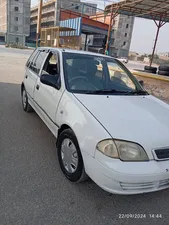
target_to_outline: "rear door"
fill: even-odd
[[[48,53],[47,54],[46,50],[36,50],[34,54],[32,56],[30,60],[29,62],[28,60],[27,66],[25,78],[24,82],[27,93],[30,98],[33,99],[34,95],[34,91],[36,82],[38,78],[40,71],[41,68],[46,58]]]
[[[30,57],[27,62],[25,72],[24,84],[26,91],[28,95],[28,97],[33,98],[33,94],[35,83],[36,83],[37,75],[35,72],[34,66],[36,61],[37,56],[39,55],[39,51],[37,50],[35,50]]]

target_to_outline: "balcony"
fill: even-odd
[[[46,22],[50,22],[55,20],[55,17],[54,16],[50,16],[52,17],[42,18],[41,22],[42,20],[42,23]]]
[[[46,8],[42,10],[42,15],[53,12],[55,12],[55,7],[49,7],[51,8]],[[30,14],[32,15],[30,16],[31,18],[36,17],[37,17],[38,13],[38,9],[36,12]]]

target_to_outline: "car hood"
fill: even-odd
[[[150,95],[146,96],[119,96],[91,95],[75,94],[76,97],[84,106],[101,124],[108,132],[114,139],[120,139],[134,142],[138,143],[144,147],[149,154],[149,157],[152,158],[152,149],[160,148],[169,146],[169,105],[158,99]]]

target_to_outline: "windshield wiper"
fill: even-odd
[[[126,94],[130,93],[127,91],[123,91],[112,89],[101,89],[101,90],[87,91],[84,93],[89,94],[102,94],[103,93],[108,94],[112,94],[110,93],[115,94],[113,93],[117,94],[115,93],[120,94]]]
[[[137,90],[133,91],[129,91],[128,94],[139,95],[148,95],[148,92],[147,92],[143,90]]]
[[[102,90],[87,91],[86,90],[85,94],[117,94],[132,95],[148,95],[148,94],[147,92],[142,90],[126,91],[122,91],[114,89],[100,89]]]

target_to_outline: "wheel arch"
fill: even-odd
[[[58,140],[60,135],[63,131],[67,129],[71,129],[72,130],[76,137],[77,138],[76,134],[75,133],[72,128],[68,125],[66,124],[62,124],[58,130],[57,141],[56,143],[58,143]]]
[[[79,142],[78,138],[76,134],[70,125],[66,124],[62,124],[58,130],[58,133],[56,142],[56,146],[57,146],[60,134],[64,131],[64,130],[69,129],[73,132],[76,137],[79,147],[80,148]]]

